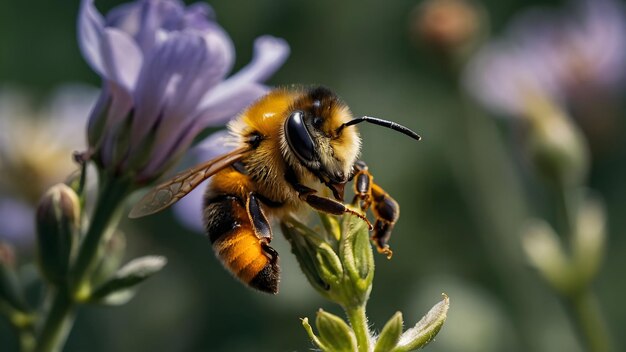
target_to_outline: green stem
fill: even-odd
[[[105,179],[101,184],[98,199],[94,210],[93,217],[83,241],[71,273],[69,282],[59,286],[53,294],[51,306],[43,325],[35,350],[39,352],[61,350],[73,324],[76,304],[88,297],[90,290],[88,276],[101,256],[100,251],[102,239],[112,226],[119,218],[120,213],[120,205],[131,190],[128,183],[113,179]]]
[[[595,352],[605,352],[610,351],[611,344],[606,323],[605,323],[596,300],[591,291],[590,287],[579,287],[570,292],[561,292],[563,299],[575,326],[578,336],[580,336],[586,346],[588,351]],[[562,236],[563,239],[571,251],[575,236],[578,230],[576,223],[578,213],[575,195],[575,191],[563,185],[558,190],[558,199]]]
[[[607,332],[607,327],[600,312],[597,301],[589,289],[585,291],[568,297],[568,305],[570,312],[573,316],[579,334],[585,342],[588,351],[593,352],[607,352],[611,350],[610,338]]]
[[[343,307],[349,320],[351,326],[356,336],[358,348],[358,352],[368,352],[370,348],[370,333],[368,327],[367,318],[365,312],[365,306],[347,307]]]
[[[40,352],[57,351],[61,350],[64,343],[71,329],[74,318],[74,304],[69,293],[66,288],[60,288],[54,292],[50,309],[44,322],[43,329],[36,345],[35,351]]]
[[[568,187],[564,185],[559,185],[557,191],[557,208],[561,235],[562,239],[566,244],[567,246],[571,247],[573,239],[577,231],[575,222],[577,214],[576,210],[577,208],[573,202],[572,193]]]
[[[101,256],[100,253],[102,240],[109,231],[113,228],[112,224],[118,222],[121,214],[121,204],[126,197],[130,192],[129,184],[119,180],[112,179],[110,180],[105,180],[101,186],[97,204],[88,230],[85,236],[73,268],[70,281],[75,297],[82,298],[89,294],[90,287],[87,279],[89,274],[94,268]]]

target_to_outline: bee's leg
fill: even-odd
[[[273,264],[278,260],[278,254],[269,244],[272,238],[272,231],[269,222],[262,209],[259,201],[257,197],[254,193],[250,193],[247,198],[246,203],[246,210],[253,229],[260,242],[263,249],[270,257]]]
[[[379,252],[384,254],[390,259],[393,253],[390,249],[388,243],[393,228],[399,217],[399,212],[400,212],[398,203],[385,192],[381,187],[376,184],[372,184],[372,189],[371,187],[373,207],[371,208],[376,218],[372,239],[375,243]]]
[[[379,186],[373,182],[373,177],[369,172],[366,164],[362,161],[358,161],[355,165],[355,178],[354,182],[355,196],[354,202],[360,201],[360,205],[363,210],[371,207],[373,213],[376,219],[374,226],[374,231],[372,238],[379,252],[384,254],[389,258],[393,255],[388,243],[393,228],[399,217],[399,205],[394,199]]]
[[[294,189],[298,194],[299,198],[308,204],[313,208],[319,211],[335,215],[342,215],[346,213],[352,214],[360,218],[366,222],[370,230],[372,230],[373,226],[365,216],[347,207],[342,202],[328,198],[315,195],[317,191],[301,184],[296,177],[293,170],[289,169],[285,175],[285,179]]]
[[[316,190],[307,187],[296,183],[295,187],[298,193],[300,198],[316,210],[335,215],[342,215],[346,213],[352,214],[360,218],[366,222],[370,230],[372,230],[373,226],[365,216],[347,207],[342,203],[333,199],[328,198],[315,195]]]
[[[354,166],[353,176],[354,182],[353,181],[355,195],[352,202],[354,205],[358,204],[362,210],[366,210],[370,207],[371,203],[371,186],[373,183],[373,177],[368,171],[367,165],[362,161],[357,161]]]

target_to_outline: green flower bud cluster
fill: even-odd
[[[374,273],[374,258],[369,242],[367,226],[362,220],[355,216],[345,216],[340,223],[336,217],[320,214],[324,230],[321,235],[292,218],[282,223],[281,227],[284,235],[289,241],[303,271],[314,288],[326,298],[343,306],[359,306],[365,303],[369,296]]]
[[[302,270],[313,287],[324,297],[340,305],[348,315],[349,325],[340,317],[320,309],[314,322],[318,332],[316,335],[307,318],[302,319],[302,324],[313,344],[323,351],[369,352],[410,351],[423,347],[433,339],[445,322],[449,305],[448,297],[444,295],[444,299],[436,305],[412,328],[403,333],[403,316],[399,311],[386,323],[379,335],[375,336],[369,329],[365,312],[365,307],[372,288],[374,273],[374,258],[367,226],[363,220],[353,215],[346,215],[339,218],[320,213],[322,229],[313,230],[293,218],[286,219],[281,225],[283,233],[290,243]]]

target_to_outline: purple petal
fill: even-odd
[[[183,8],[184,4],[179,1],[159,1],[150,0],[146,1],[137,1],[132,3],[120,5],[112,10],[107,14],[106,21],[107,25],[119,28],[133,37],[144,54],[149,52],[153,47],[156,41],[156,36],[160,29],[170,30],[179,30],[183,28],[184,14]]]
[[[115,27],[125,32],[134,37],[137,35],[140,27],[140,11],[142,6],[140,2],[136,1],[119,5],[112,9],[106,14],[105,25],[108,27]]]
[[[252,60],[249,64],[236,73],[232,78],[250,82],[263,82],[276,72],[284,63],[289,55],[290,49],[286,41],[280,38],[265,35],[256,39],[254,45],[254,52]]]
[[[128,117],[133,106],[132,97],[123,89],[111,82],[104,87],[100,101],[107,99],[109,103],[106,110],[107,114],[105,117],[99,116],[96,114],[105,112],[97,110],[98,104],[91,115],[89,130],[93,129],[99,118],[105,118],[103,133],[99,138],[95,136],[98,131],[93,131],[94,137],[90,136],[90,143],[93,138],[94,142],[100,144],[102,149],[101,156],[105,165],[111,165],[113,161],[113,150],[117,141],[117,136],[120,128]]]
[[[192,149],[190,151],[191,156],[199,162],[209,160],[221,155],[229,152],[235,148],[237,144],[237,139],[231,134],[229,130],[222,130],[212,134],[197,145]]]
[[[157,166],[163,164],[173,155],[178,154],[179,150],[188,146],[202,127],[193,122],[196,114],[198,103],[205,92],[222,80],[229,64],[228,60],[230,52],[227,48],[229,41],[224,42],[224,37],[219,32],[209,36],[205,35],[201,37],[192,32],[180,32],[171,35],[154,54],[155,61],[147,64],[145,72],[158,72],[162,81],[138,87],[137,92],[141,95],[143,87],[146,87],[145,102],[156,106],[149,107],[148,113],[144,110],[139,110],[144,106],[141,102],[143,98],[138,98],[137,105],[136,133],[133,138],[137,147],[146,134],[146,121],[152,123],[159,115],[159,125],[155,136],[153,156],[147,169],[154,171]],[[154,80],[154,74],[145,77],[149,80]],[[156,59],[163,59],[162,63]],[[154,67],[148,68],[154,63]],[[154,103],[160,101],[164,103]]]
[[[106,28],[103,33],[103,37],[101,43],[103,58],[103,66],[106,78],[115,82],[125,88],[129,92],[133,92],[143,60],[141,52],[130,36],[124,32],[111,28]]]
[[[187,7],[184,17],[185,19],[185,27],[190,28],[201,30],[206,30],[210,28],[210,27],[206,25],[210,22],[215,22],[216,15],[214,11],[208,4],[204,3],[194,3]]]
[[[245,82],[239,81],[231,82],[229,79],[216,87],[209,95],[216,97],[204,102],[211,105],[204,106],[204,110],[199,112],[196,118],[196,124],[203,128],[222,125],[240,113],[244,109],[269,91],[269,88],[263,85],[251,82]]]
[[[255,41],[255,51],[253,57],[252,62],[220,85],[219,89],[212,90],[204,96],[200,105],[199,110],[205,110],[209,107],[217,105],[236,94],[237,91],[244,87],[249,86],[249,83],[258,83],[262,82],[274,73],[284,62],[289,54],[289,45],[282,39],[269,36],[262,36]]]
[[[100,76],[104,76],[104,71],[101,52],[101,39],[104,28],[104,20],[93,4],[93,0],[82,0],[79,14],[78,27],[78,39],[80,48],[84,58],[94,71],[96,71]]]
[[[212,62],[213,58],[207,51],[203,39],[195,35],[183,32],[179,32],[171,35],[154,53],[148,60],[143,69],[136,92],[136,103],[135,118],[132,135],[136,147],[140,144],[158,120],[159,126],[157,131],[155,144],[159,150],[168,150],[181,133],[181,130],[189,126],[186,121],[192,118],[192,114],[201,96],[208,87],[220,79],[214,75],[218,70],[219,63]]]

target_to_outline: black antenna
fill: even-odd
[[[345,127],[354,125],[363,122],[367,122],[381,126],[389,128],[404,134],[418,141],[422,138],[418,134],[406,127],[394,122],[386,120],[373,117],[365,116],[353,119],[343,124],[336,129],[337,134]]]

